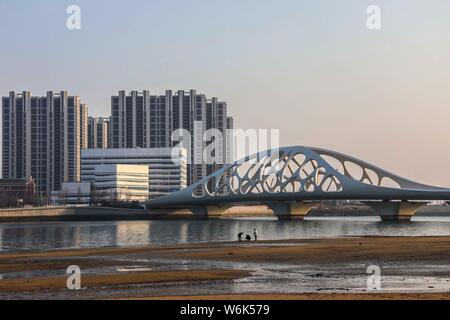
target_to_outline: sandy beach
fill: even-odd
[[[299,300],[308,299],[450,299],[450,237],[440,237],[358,237],[256,242],[247,243],[229,242],[131,248],[105,248],[62,250],[43,252],[16,252],[0,254],[0,299],[26,299],[30,298],[71,299],[192,299],[196,300],[221,299],[227,300],[268,299]],[[365,292],[366,265],[380,265],[386,274],[387,288],[381,292]],[[77,264],[82,270],[82,291],[73,291],[66,289],[66,267]]]

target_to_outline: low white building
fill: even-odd
[[[52,204],[58,205],[67,204],[89,204],[91,200],[91,183],[71,182],[65,182],[67,183],[62,183],[61,187],[61,191],[53,191],[51,194],[51,200]]]
[[[149,196],[148,183],[148,173],[149,167],[145,165],[131,165],[115,164],[113,165],[97,165],[94,170],[93,196],[98,200],[119,201],[124,201],[129,202],[134,201],[143,202],[147,201]]]
[[[90,149],[82,150],[81,157],[81,181],[94,183],[95,177],[95,167],[101,165],[122,164],[141,165],[145,165],[149,168],[148,173],[148,184],[149,198],[154,198],[181,190],[187,186],[187,153],[186,149],[180,148],[126,148],[121,149]]]

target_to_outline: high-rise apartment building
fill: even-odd
[[[109,118],[95,117],[89,117],[88,122],[88,149],[104,149],[109,148]]]
[[[49,91],[46,96],[36,97],[25,91],[21,93],[10,92],[8,97],[2,97],[3,149],[3,157],[2,168],[3,178],[12,179],[23,179],[32,176],[37,184],[38,196],[42,199],[48,199],[52,191],[60,190],[62,182],[79,181],[80,177],[81,132],[80,115],[80,98],[76,96],[70,96],[64,91],[57,93]]]
[[[234,118],[230,116],[231,117],[227,117],[226,121],[227,133],[227,137],[226,150],[227,148],[226,155],[226,159],[225,163],[229,164],[239,159],[235,159],[234,140],[234,136],[233,132],[234,128]]]
[[[207,166],[203,158],[203,153],[206,143],[203,138],[206,129],[216,128],[222,132],[226,128],[227,110],[225,102],[220,102],[217,98],[209,99],[203,94],[199,94],[195,90],[185,91],[180,90],[174,93],[168,89],[164,95],[151,95],[149,91],[138,92],[134,91],[127,95],[125,91],[119,91],[119,95],[111,97],[111,136],[110,140],[112,148],[160,148],[177,146],[178,142],[172,142],[172,133],[178,129],[183,129],[190,133],[190,152],[188,162],[188,184],[195,183],[207,174]],[[219,153],[227,152],[227,140],[225,135]],[[218,166],[210,167],[210,171]],[[184,147],[187,147],[185,141]]]
[[[150,96],[149,91],[138,92],[133,90],[128,96],[125,91],[119,91],[118,96],[111,97],[111,148],[133,148],[137,147],[146,148],[167,147],[170,143],[170,119],[171,93],[168,91],[165,96]]]
[[[206,115],[206,130],[213,129],[218,130],[223,138],[216,141],[214,141],[216,148],[214,149],[215,153],[211,155],[214,156],[218,163],[210,164],[207,165],[207,175],[209,175],[222,167],[226,160],[227,148],[227,106],[226,102],[219,102],[217,98],[213,98],[207,102]]]
[[[87,149],[88,147],[88,108],[87,104],[80,104],[80,143],[81,149]]]

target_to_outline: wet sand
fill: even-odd
[[[257,245],[244,243],[230,243],[226,245],[216,244],[191,246],[188,251],[185,247],[178,248],[174,247],[159,251],[158,254],[162,257],[181,259],[212,260],[248,262],[256,262],[316,264],[327,263],[350,263],[360,261],[381,261],[424,260],[431,261],[436,259],[450,264],[450,237],[356,237],[352,238],[300,240],[258,242]]]
[[[440,237],[356,237],[294,240],[247,242],[231,242],[186,244],[166,246],[154,246],[130,248],[106,248],[61,250],[41,252],[30,252],[0,253],[0,269],[5,272],[12,271],[17,267],[29,268],[29,266],[18,266],[13,263],[23,264],[24,260],[28,263],[37,263],[38,259],[45,259],[50,269],[57,261],[51,259],[66,258],[74,258],[81,263],[88,261],[80,258],[100,256],[114,256],[132,254],[137,254],[162,258],[254,262],[299,263],[347,263],[364,260],[396,261],[407,260],[437,260],[450,263],[450,235]]]
[[[226,280],[236,279],[242,277],[248,276],[250,272],[238,270],[193,270],[191,271],[146,272],[139,272],[123,274],[113,274],[90,276],[83,276],[82,281],[84,287],[95,287],[121,285],[129,285],[147,283],[153,283],[199,281]],[[63,276],[36,278],[20,279],[8,279],[0,280],[0,292],[15,292],[54,289],[66,289],[66,282],[67,278]]]
[[[106,248],[63,250],[44,252],[0,253],[0,299],[35,298],[119,299],[123,298],[182,299],[284,299],[288,300],[311,299],[450,299],[450,279],[450,237],[348,237],[350,238],[251,242],[247,243],[229,242],[131,248]],[[319,270],[332,266],[334,278],[350,274],[355,265],[377,264],[390,266],[392,275],[436,278],[449,283],[437,289],[441,292],[385,292],[376,294],[357,292],[347,288],[336,288],[348,292],[260,292],[256,291],[239,293],[241,281],[257,276],[260,266],[271,265],[270,272],[283,272],[284,265],[302,271],[307,266],[318,274],[306,274],[310,282],[319,280],[326,284],[328,275]],[[82,285],[88,289],[75,295],[65,288],[67,276],[64,271],[70,265],[79,265],[82,270]],[[294,277],[291,281],[301,281]],[[435,290],[434,284],[429,286]]]

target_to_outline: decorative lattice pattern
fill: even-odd
[[[206,195],[214,197],[221,196],[272,193],[277,193],[322,192],[340,192],[344,189],[339,179],[330,168],[322,167],[317,160],[307,156],[300,152],[284,152],[274,156],[267,155],[257,159],[254,158],[248,159],[242,163],[236,163],[230,166],[218,177],[212,176],[205,182],[197,187],[192,194],[195,196],[202,196]]]

